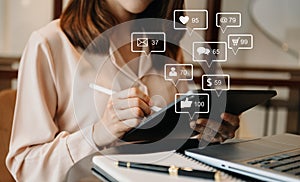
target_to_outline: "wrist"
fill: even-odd
[[[116,142],[116,137],[113,136],[111,132],[109,132],[109,131],[102,123],[98,122],[94,124],[93,123],[92,133],[92,137],[94,144],[99,148],[97,149],[102,149],[106,147],[111,145],[115,140]]]

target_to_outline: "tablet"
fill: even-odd
[[[190,121],[196,120],[198,118],[207,118],[214,119],[214,117],[220,117],[220,114],[224,112],[230,113],[235,115],[239,115],[245,111],[259,104],[263,104],[278,93],[274,90],[233,90],[223,91],[221,95],[220,95],[215,92],[210,92],[197,90],[189,93],[191,94],[186,94],[178,99],[158,112],[153,114],[148,117],[137,127],[132,129],[125,134],[122,138],[123,141],[131,142],[132,141],[146,141],[153,142],[161,139],[166,137],[171,138],[189,138],[193,132],[189,125]],[[195,94],[204,95],[209,95],[209,107],[208,112],[200,112],[194,115],[182,112],[175,112],[177,105],[177,109],[182,101],[184,101],[188,98],[195,96]]]

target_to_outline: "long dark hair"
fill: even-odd
[[[60,25],[62,29],[67,36],[70,41],[75,47],[79,47],[85,50],[91,42],[103,32],[116,25],[119,23],[116,18],[112,16],[112,13],[108,11],[106,7],[105,0],[70,0],[65,10],[62,14],[60,19]],[[170,20],[173,20],[173,11],[177,9],[183,9],[184,4],[184,0],[154,0],[147,8],[146,10],[141,13],[137,15],[137,18],[158,18]],[[179,51],[179,47],[175,45],[167,43],[167,50],[165,54],[175,59],[180,55]],[[179,31],[176,35],[177,42],[179,42],[183,35],[183,33]],[[179,13],[177,16],[181,16]]]

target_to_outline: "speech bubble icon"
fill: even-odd
[[[210,51],[210,49],[206,49],[205,52],[206,55],[209,55]]]
[[[226,62],[227,60],[227,43],[225,42],[193,42],[193,61],[196,62],[206,62],[209,68],[212,64],[214,62]],[[214,47],[218,47],[215,49],[211,49],[210,46],[214,45]]]
[[[174,10],[173,15],[174,29],[177,30],[185,30],[189,31],[189,30],[185,25],[192,29],[190,33],[190,34],[195,30],[207,30],[208,28],[208,11],[206,10]],[[185,14],[185,16],[181,15],[184,14]]]
[[[206,54],[204,55],[209,55],[210,51],[210,49],[204,47],[201,47],[197,48],[197,52],[199,55]]]
[[[228,27],[237,27],[235,28],[241,27],[241,13],[237,12],[223,12],[221,13],[217,13],[216,16],[216,26],[220,28],[224,34]]]
[[[144,53],[147,55],[152,53],[153,52],[165,52],[166,50],[166,34],[163,32],[132,32],[131,35],[131,51],[134,52],[139,52]]]
[[[253,35],[251,34],[229,34],[228,37],[228,48],[232,50],[234,54],[235,56],[240,49],[248,50],[253,49]]]
[[[165,64],[164,69],[164,74],[165,80],[171,81],[175,86],[181,81],[188,81],[193,80],[193,65],[191,64]]]
[[[205,93],[193,93],[191,94],[176,94],[175,97],[175,112],[178,113],[184,113],[189,114],[189,115],[191,119],[194,118],[195,114],[205,114],[209,113],[210,107],[210,103],[209,94]]]
[[[220,96],[222,92],[222,91],[231,89],[230,88],[230,75],[226,74],[206,74],[202,75],[202,90],[207,91],[216,91],[217,95]]]

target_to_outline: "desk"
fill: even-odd
[[[103,151],[94,153],[82,159],[76,163],[70,168],[64,181],[67,182],[101,182],[101,180],[92,174],[91,168],[93,167],[92,158],[96,155],[101,155],[116,154],[123,153],[121,154],[131,153],[132,155],[132,151],[137,151],[135,147],[138,147],[135,145],[124,145],[122,146],[108,149]],[[176,140],[171,140],[173,141],[170,141],[168,146],[163,146],[159,147],[159,150],[151,148],[146,147],[142,149],[141,150],[139,146],[139,153],[154,152],[165,151],[174,150],[176,145]],[[188,148],[194,148],[198,146],[198,140],[192,139],[194,140],[189,140],[177,151],[182,152]],[[259,181],[248,177],[242,176],[238,174],[229,173],[232,175],[238,178],[242,179],[246,181]]]
[[[93,156],[98,155],[99,155],[98,151],[97,153],[92,154],[84,158],[73,165],[68,172],[66,177],[65,182],[98,182],[100,181],[99,178],[98,178],[92,174],[91,170],[92,166],[93,166],[92,161]]]
[[[198,147],[199,143],[197,139],[190,139],[186,141],[184,140],[178,141],[180,140],[170,140],[166,141],[167,145],[163,143],[155,148],[152,147],[154,146],[144,145],[141,149],[140,145],[124,145],[107,149],[100,152],[97,152],[86,157],[82,159],[73,165],[69,170],[66,177],[65,182],[99,182],[100,180],[92,174],[91,169],[93,165],[92,160],[93,156],[97,155],[120,154],[129,154],[140,153],[138,154],[153,152],[158,152],[165,151],[176,150],[179,152],[183,152],[185,149]],[[179,143],[183,144],[182,145],[178,150],[178,143]]]

